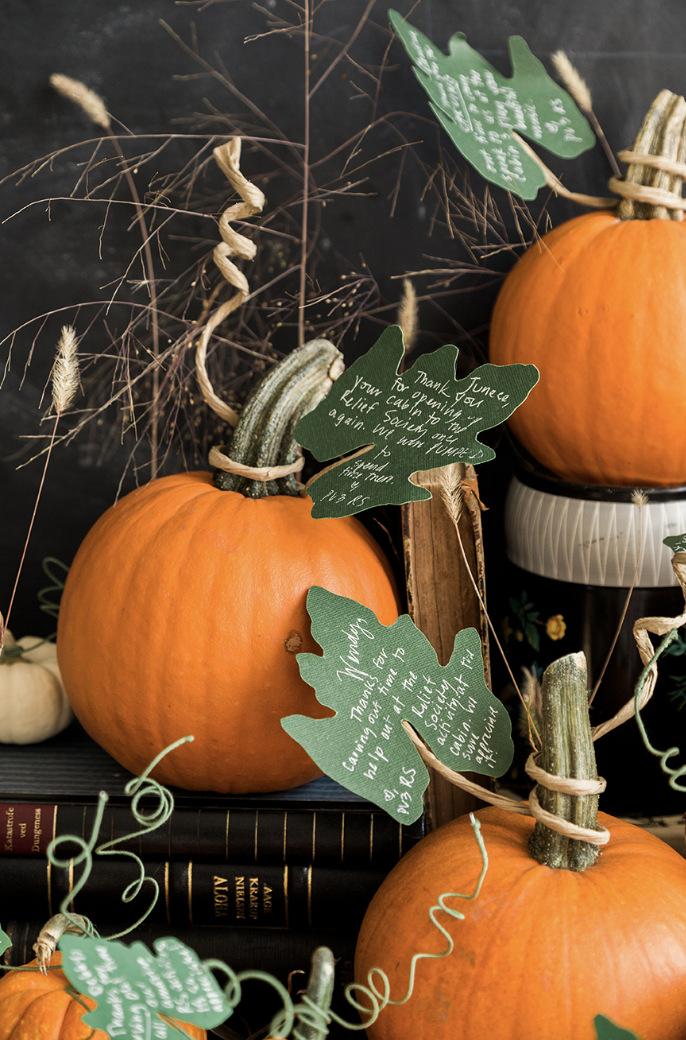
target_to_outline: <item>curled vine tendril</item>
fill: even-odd
[[[49,556],[43,559],[42,568],[47,578],[51,580],[52,584],[41,589],[37,595],[40,605],[40,610],[56,619],[58,617],[60,604],[51,599],[51,593],[62,593],[69,567],[57,558]],[[61,569],[65,574],[61,577],[53,572],[55,568]]]
[[[472,901],[478,898],[488,869],[488,857],[482,835],[480,823],[471,812],[470,816],[471,824],[482,858],[482,868],[474,890],[471,894],[457,893],[444,893],[439,896],[437,904],[431,907],[428,912],[432,923],[445,937],[448,943],[447,948],[441,953],[415,953],[411,959],[408,986],[405,996],[397,1000],[390,999],[390,983],[385,973],[380,968],[371,968],[368,973],[366,985],[353,982],[346,987],[345,994],[349,1003],[362,1014],[366,1013],[370,1015],[362,1025],[357,1026],[344,1021],[331,1012],[331,1018],[350,1029],[358,1029],[367,1028],[374,1023],[383,1009],[389,1005],[396,1006],[404,1004],[410,999],[414,991],[416,966],[420,958],[440,959],[450,955],[454,948],[454,940],[448,931],[436,918],[436,913],[441,910],[456,920],[464,920],[465,915],[456,909],[445,905],[445,899],[457,898]],[[363,995],[370,1000],[370,1006],[363,1005],[352,996],[353,992]],[[379,990],[374,982],[377,975],[380,980],[383,988]]]
[[[322,973],[319,981],[311,976],[308,990],[295,1005],[284,984],[266,971],[250,970],[237,973],[221,960],[211,958],[200,963],[209,971],[222,973],[229,979],[224,988],[224,995],[233,1012],[242,999],[241,983],[250,980],[264,981],[279,993],[283,1006],[270,1023],[270,1036],[288,1036],[292,1031],[293,1040],[324,1040],[328,1034],[328,1027],[333,1021],[349,1031],[363,1031],[374,1023],[383,1009],[389,1005],[403,1005],[414,993],[417,963],[423,958],[440,959],[451,955],[455,941],[435,915],[441,911],[456,920],[464,920],[465,915],[444,902],[449,899],[475,900],[479,896],[488,868],[488,857],[478,820],[470,813],[471,826],[482,858],[482,869],[472,894],[451,892],[442,894],[428,912],[431,922],[447,939],[447,948],[441,953],[416,952],[411,959],[407,992],[398,1000],[391,999],[389,978],[381,968],[370,968],[366,982],[353,982],[345,988],[345,999],[365,1020],[359,1023],[348,1022],[330,1009],[333,973],[333,955],[326,947],[316,951],[313,963],[317,963]],[[89,919],[75,917],[69,913],[68,906],[85,885],[92,869],[94,855],[127,855],[139,864],[140,876],[126,888],[122,896],[124,903],[133,900],[147,879],[155,888],[153,903],[137,922],[122,932],[105,938],[111,940],[120,938],[139,926],[152,910],[159,895],[159,887],[155,879],[146,877],[143,863],[137,854],[116,847],[121,843],[146,834],[166,822],[174,809],[173,794],[148,775],[166,754],[194,738],[188,735],[173,743],[155,758],[141,776],[133,778],[125,787],[125,793],[132,797],[131,810],[141,829],[95,847],[109,795],[101,791],[89,841],[71,834],[55,838],[47,848],[47,857],[53,866],[65,868],[85,864],[83,872],[60,906],[60,913],[87,937],[100,937]],[[61,842],[80,845],[79,854],[67,860],[58,858],[57,851]],[[145,814],[138,806],[140,798],[152,796],[158,797],[158,805]],[[181,1023],[175,1020],[172,1025],[182,1035],[189,1036]],[[41,970],[37,968],[23,967],[12,970]],[[325,953],[328,957],[316,959],[316,953]],[[368,1003],[363,1003],[356,997],[363,997]]]
[[[666,764],[670,758],[679,753],[679,748],[675,746],[663,752],[658,750],[652,746],[640,713],[639,704],[641,694],[648,675],[654,665],[665,650],[677,637],[678,629],[674,628],[665,635],[651,659],[645,666],[635,687],[634,702],[636,720],[646,749],[653,755],[659,758],[662,771],[669,777],[669,785],[675,790],[686,793],[686,786],[679,783],[679,778],[686,774],[686,764],[677,769]]]
[[[149,833],[167,821],[173,812],[174,802],[173,796],[169,790],[148,775],[163,757],[176,748],[193,740],[193,736],[186,736],[176,741],[159,753],[143,773],[129,781],[124,789],[127,796],[132,796],[131,811],[140,829],[102,844],[95,848],[108,795],[101,791],[91,836],[88,842],[77,836],[66,835],[53,839],[45,853],[53,866],[67,868],[85,863],[84,870],[76,883],[61,902],[60,911],[72,924],[78,924],[68,910],[68,906],[85,885],[92,870],[94,848],[96,855],[119,855],[128,857],[138,864],[139,876],[125,888],[120,899],[126,903],[133,901],[140,892],[146,880],[153,886],[153,900],[138,920],[123,930],[106,938],[119,939],[140,926],[152,911],[159,896],[159,884],[155,879],[146,875],[144,863],[136,853],[117,847],[122,843]],[[67,860],[59,860],[56,855],[56,850],[61,842],[76,843],[82,850],[74,857]],[[159,802],[150,812],[144,813],[139,807],[140,798],[156,796]],[[91,936],[99,936],[92,923],[86,920],[89,930],[84,934]]]
[[[168,820],[174,810],[174,797],[168,789],[149,776],[151,772],[165,755],[185,743],[193,741],[194,736],[185,736],[170,745],[157,755],[141,775],[130,780],[125,787],[125,794],[132,797],[130,809],[140,829],[99,845],[95,851],[97,855],[121,855],[130,858],[139,866],[139,876],[126,887],[121,897],[124,904],[133,901],[140,892],[145,882],[149,882],[153,889],[153,896],[151,904],[138,920],[120,932],[108,936],[109,939],[119,939],[134,930],[145,921],[154,908],[159,897],[159,885],[156,879],[146,875],[144,863],[136,853],[117,847],[122,843],[142,836],[156,829]],[[139,808],[139,801],[145,797],[158,797],[158,804],[148,814]]]

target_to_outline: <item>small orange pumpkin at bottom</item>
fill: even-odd
[[[110,1040],[102,1030],[94,1030],[81,1020],[87,1011],[83,1004],[94,1010],[96,1003],[92,998],[80,995],[78,1000],[69,992],[70,982],[60,967],[62,955],[55,952],[46,975],[41,972],[8,971],[0,982],[0,1040]],[[206,1030],[185,1022],[178,1023],[193,1040],[207,1040]],[[35,959],[26,967],[38,967]]]

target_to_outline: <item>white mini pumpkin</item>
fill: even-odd
[[[41,742],[59,733],[72,721],[74,717],[61,680],[55,643],[46,642],[35,636],[24,636],[17,642],[7,629],[4,643],[5,649],[12,649],[19,645],[25,649],[20,656],[0,659],[0,743],[23,744]]]

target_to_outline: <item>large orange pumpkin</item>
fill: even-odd
[[[667,220],[622,220],[605,211],[580,216],[554,229],[528,250],[505,280],[494,309],[490,337],[490,360],[497,364],[534,363],[542,374],[536,390],[508,421],[512,431],[530,453],[557,476],[572,482],[620,486],[658,486],[686,484],[686,247],[686,223]]]
[[[614,212],[592,213],[576,218],[550,232],[521,258],[506,280],[495,306],[491,331],[491,360],[497,364],[535,363],[542,374],[536,393],[511,417],[510,426],[527,450],[556,475],[568,481],[617,486],[662,486],[686,484],[686,291],[686,225],[681,219],[681,173],[660,168],[679,158],[684,126],[683,99],[665,89],[659,93],[643,121],[631,152],[620,154],[629,164],[623,181],[612,179],[609,186],[623,196]]]
[[[455,939],[454,953],[443,959],[418,961],[414,994],[404,1006],[387,1006],[366,1034],[373,1040],[595,1040],[594,1017],[600,1013],[646,1040],[683,1040],[686,1036],[686,861],[666,844],[630,824],[599,814],[597,821],[610,829],[612,838],[594,865],[583,872],[545,867],[532,859],[526,847],[534,821],[492,808],[477,812],[490,863],[480,894],[473,903],[454,898],[447,903],[466,915],[462,922],[437,914]],[[404,997],[413,953],[445,951],[446,940],[431,923],[427,912],[443,892],[473,892],[483,862],[466,816],[434,831],[399,862],[374,897],[363,923],[356,955],[355,978],[363,984],[371,967],[381,967],[389,977],[391,999]]]
[[[312,519],[310,498],[300,496],[292,476],[284,494],[278,482],[253,484],[241,476],[217,474],[216,486],[209,472],[163,477],[131,493],[104,514],[85,538],[69,571],[60,608],[57,644],[61,676],[76,715],[90,735],[131,772],[139,774],[162,749],[189,733],[195,739],[167,755],[152,775],[159,780],[188,789],[228,792],[269,791],[294,787],[322,774],[303,748],[281,728],[280,718],[294,713],[320,717],[330,714],[299,675],[297,652],[317,652],[306,608],[307,589],[316,584],[371,607],[384,625],[397,619],[399,606],[392,572],[379,546],[356,518]],[[316,388],[320,368],[326,372],[339,351],[320,340],[295,351],[271,370],[249,399],[231,443],[232,459],[251,466],[269,467],[292,460],[297,447],[289,433],[306,400],[303,387],[308,381]],[[245,494],[224,487],[247,485]]]
[[[5,1040],[110,1040],[105,1032],[91,1029],[81,1020],[87,1012],[84,1004],[93,1009],[97,1004],[92,998],[81,995],[77,1001],[68,990],[70,983],[61,968],[51,967],[45,975],[38,971],[8,971],[0,982],[0,1039]],[[181,1023],[184,1030],[196,1040],[205,1040],[207,1035],[205,1030],[187,1023]],[[53,966],[61,964],[61,954],[56,953],[50,962]],[[36,967],[37,963],[34,959],[28,967]]]

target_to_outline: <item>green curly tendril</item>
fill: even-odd
[[[672,642],[677,638],[678,629],[674,628],[665,635],[651,659],[645,666],[635,687],[634,702],[636,720],[646,749],[653,755],[659,758],[662,771],[669,777],[669,785],[674,789],[681,792],[686,792],[686,787],[678,782],[680,777],[686,775],[686,764],[676,770],[667,764],[669,758],[679,753],[680,749],[676,746],[662,752],[653,747],[650,741],[641,716],[639,706],[639,699],[648,674],[652,667]]]
[[[40,610],[57,619],[60,605],[50,598],[51,593],[57,592],[61,593],[64,588],[65,581],[52,571],[55,566],[60,568],[67,574],[69,567],[57,558],[53,557],[45,557],[42,562],[42,568],[47,577],[54,583],[38,591],[37,597],[40,603]],[[21,645],[11,647],[3,646],[0,657],[4,661],[10,661],[20,658],[28,649]],[[28,648],[33,651],[38,647],[54,640],[56,633],[52,634]]]
[[[454,941],[448,930],[436,919],[436,913],[442,911],[454,919],[464,920],[464,914],[446,905],[445,900],[454,898],[474,900],[478,897],[488,868],[488,859],[479,821],[470,813],[471,826],[482,858],[482,869],[472,894],[443,893],[428,911],[432,923],[446,938],[448,947],[441,953],[415,953],[411,959],[407,993],[399,1000],[390,999],[390,981],[381,968],[370,968],[366,983],[353,982],[345,988],[346,1001],[366,1019],[361,1023],[349,1023],[330,1009],[330,992],[320,1001],[313,1000],[306,992],[295,1005],[285,986],[271,974],[258,970],[235,972],[221,960],[211,958],[200,963],[208,970],[223,973],[229,978],[223,992],[232,1012],[242,999],[241,983],[250,980],[264,981],[275,989],[284,1004],[270,1024],[270,1036],[287,1036],[293,1029],[293,1040],[326,1040],[330,1023],[334,1022],[351,1031],[361,1031],[372,1025],[386,1006],[406,1004],[414,992],[417,962],[422,958],[441,959],[453,953]],[[141,829],[95,847],[109,795],[101,790],[90,838],[87,842],[81,837],[66,835],[53,839],[46,852],[51,865],[63,868],[85,864],[82,874],[60,905],[60,912],[87,937],[100,937],[92,922],[84,918],[77,920],[67,908],[87,882],[93,866],[93,855],[127,855],[139,864],[140,876],[123,890],[122,901],[130,902],[137,896],[146,880],[154,886],[154,897],[150,906],[139,920],[123,931],[104,938],[108,940],[119,939],[136,928],[148,917],[159,897],[159,886],[156,880],[146,876],[143,862],[137,854],[117,847],[121,843],[151,832],[168,820],[174,808],[173,794],[148,775],[166,754],[194,738],[187,736],[176,741],[159,754],[142,774],[126,783],[125,793],[132,797],[131,810]],[[79,853],[67,860],[59,859],[56,852],[61,842],[74,843],[81,847]],[[139,807],[140,798],[157,795],[158,805],[146,814]],[[37,967],[6,966],[9,970],[40,971]],[[190,1037],[177,1020],[172,1025],[183,1036]],[[353,994],[367,998],[368,1004],[361,1003]],[[376,980],[381,980],[381,989],[377,988]]]

